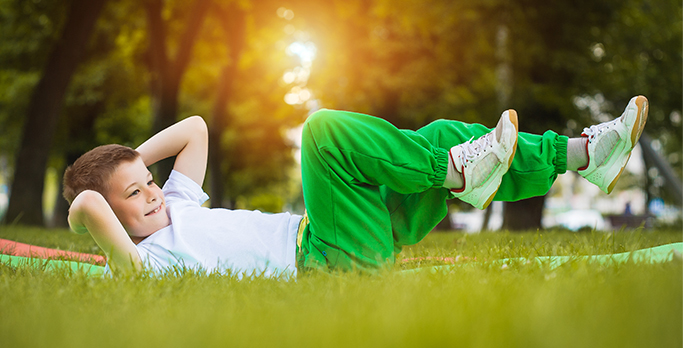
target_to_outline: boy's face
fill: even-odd
[[[170,220],[166,211],[165,199],[161,190],[154,182],[151,175],[140,157],[133,161],[121,163],[112,175],[109,184],[109,191],[105,196],[118,219],[136,244],[160,229],[169,225]]]

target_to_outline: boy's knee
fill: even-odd
[[[324,127],[330,123],[335,117],[335,111],[326,109],[321,109],[316,111],[309,116],[305,122],[305,126],[315,129],[319,128]]]
[[[326,134],[333,130],[337,132],[341,129],[346,128],[342,125],[347,121],[348,116],[343,112],[325,109],[321,109],[311,114],[304,123],[304,131],[305,133],[309,132],[314,135],[317,134]]]

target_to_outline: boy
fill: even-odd
[[[287,213],[269,214],[253,211],[201,208],[201,204],[209,197],[200,189],[205,173],[208,137],[205,123],[198,115],[185,119],[153,136],[135,150],[117,145],[105,145],[87,152],[66,170],[64,178],[64,196],[71,204],[68,223],[78,233],[89,232],[107,255],[109,265],[115,272],[141,268],[143,263],[158,271],[176,266],[262,275],[290,275],[307,268],[372,270],[391,264],[403,246],[419,242],[447,213],[446,199],[455,197],[483,210],[492,200],[513,201],[547,193],[558,174],[573,169],[608,193],[613,189],[644,127],[648,110],[647,98],[633,97],[621,116],[612,121],[585,128],[581,138],[569,139],[551,131],[538,135],[518,132],[518,120],[515,110],[505,111],[493,131],[481,125],[443,120],[436,121],[416,131],[400,130],[382,119],[349,112],[322,110],[311,115],[304,125],[302,137],[302,180],[307,216],[303,217]],[[154,182],[146,167],[159,160],[177,154],[173,172],[161,190]]]

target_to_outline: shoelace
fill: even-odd
[[[592,141],[594,137],[600,134],[605,130],[617,125],[617,120],[618,122],[619,118],[613,120],[596,125],[593,125],[589,127],[584,128],[582,134],[584,136],[588,137],[590,142],[591,141]]]
[[[466,162],[470,162],[480,155],[486,148],[492,146],[492,139],[493,133],[488,133],[476,140],[475,141],[473,136],[469,141],[461,145],[462,154],[464,155]]]

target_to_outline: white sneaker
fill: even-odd
[[[631,151],[637,143],[646,122],[648,114],[648,100],[643,96],[636,96],[631,99],[622,115],[614,120],[584,128],[582,135],[589,138],[587,144],[588,164],[584,167],[578,169],[578,173],[607,193],[611,193],[615,185],[631,155]]]
[[[518,130],[518,117],[515,110],[510,109],[503,113],[495,129],[476,140],[467,142],[453,147],[450,151],[451,160],[457,171],[463,174],[463,188],[451,190],[455,197],[480,209],[485,209],[492,201],[501,183],[503,175],[508,171],[516,151]]]

